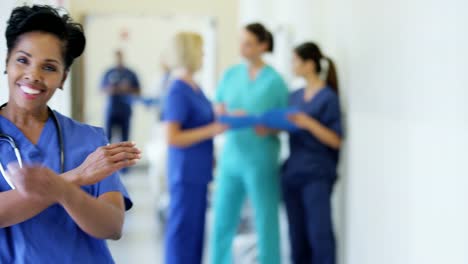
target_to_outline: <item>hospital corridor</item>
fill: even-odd
[[[0,5],[0,259],[0,264],[407,264],[468,264],[468,85],[468,33],[468,0],[191,0],[1,0]]]

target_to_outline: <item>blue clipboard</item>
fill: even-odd
[[[247,128],[255,126],[260,124],[259,122],[259,118],[255,116],[250,115],[240,116],[235,116],[223,115],[218,118],[219,122],[224,124],[228,126],[230,130],[231,129],[236,129]]]
[[[279,109],[271,110],[259,116],[251,115],[239,116],[223,115],[218,118],[219,122],[229,126],[230,129],[237,129],[248,128],[260,125],[273,129],[284,130],[290,132],[298,131],[299,129],[297,126],[288,120],[288,115],[293,114],[300,111],[296,108],[285,108],[283,109]]]
[[[300,112],[297,108],[285,108],[283,109],[277,109],[269,111],[265,113],[260,117],[262,125],[263,125],[269,128],[281,130],[285,130],[291,132],[297,131],[300,129],[294,124],[288,120],[288,115]]]

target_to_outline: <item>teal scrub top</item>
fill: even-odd
[[[215,102],[224,104],[228,112],[242,110],[249,114],[261,114],[272,109],[283,108],[287,106],[288,96],[288,90],[286,85],[279,73],[274,70],[271,66],[265,65],[257,75],[256,79],[252,80],[249,75],[248,65],[244,64],[238,64],[227,70],[219,84],[216,94]],[[242,129],[229,131],[226,136],[226,141],[223,150],[223,161],[237,166],[239,164],[254,164],[260,162],[274,163],[278,161],[279,150],[280,146],[278,135],[258,136],[253,128]]]

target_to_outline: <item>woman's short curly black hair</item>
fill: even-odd
[[[52,34],[61,40],[63,44],[62,53],[65,65],[65,69],[68,70],[72,64],[74,60],[82,54],[84,50],[86,41],[84,34],[82,25],[74,22],[68,14],[60,15],[59,10],[49,6],[41,5],[25,6],[16,7],[12,12],[8,21],[5,35],[7,43],[8,58],[11,52],[17,44],[22,34],[37,31]]]

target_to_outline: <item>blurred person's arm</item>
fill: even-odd
[[[290,121],[300,128],[304,129],[313,135],[321,142],[331,148],[335,149],[339,149],[342,141],[340,135],[333,130],[323,125],[317,120],[311,117],[304,113],[300,112],[300,113],[293,114],[288,117]]]
[[[308,131],[313,135],[321,142],[331,148],[335,149],[339,149],[341,145],[342,139],[342,133],[341,114],[338,97],[334,97],[329,100],[326,105],[321,115],[320,121],[310,116],[305,113],[301,112],[288,116],[289,120],[295,124],[299,127]]]
[[[141,89],[140,82],[137,76],[134,72],[131,72],[131,76],[129,82],[130,85],[129,90],[130,90],[129,93],[136,96],[140,96],[141,94]]]
[[[111,84],[109,80],[109,76],[112,70],[110,70],[106,72],[102,78],[100,85],[100,87],[101,91],[108,95],[113,95],[118,93],[119,88],[115,85]]]
[[[190,104],[184,91],[185,90],[173,85],[167,96],[164,106],[164,120],[167,125],[167,141],[169,145],[180,147],[187,147],[205,140],[212,138],[217,135],[223,133],[227,128],[226,126],[216,122],[195,128],[187,129],[183,129],[183,124],[189,120],[190,116],[197,113],[191,113],[189,107]]]
[[[192,145],[214,137],[222,133],[227,130],[227,126],[224,125],[217,122],[214,122],[210,124],[196,128],[183,130],[180,124],[176,122],[167,122],[167,138],[168,144],[173,146],[180,147],[188,147]]]

